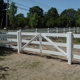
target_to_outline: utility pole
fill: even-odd
[[[6,32],[8,29],[8,10],[9,4],[9,0],[7,0],[7,4],[6,15]]]

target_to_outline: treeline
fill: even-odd
[[[9,19],[8,24],[8,29],[18,29],[33,28],[47,28],[62,27],[74,27],[78,26],[79,28],[80,24],[80,11],[79,7],[77,10],[71,9],[73,8],[67,9],[65,9],[65,10],[61,12],[61,14],[58,13],[57,9],[52,7],[53,8],[51,8],[46,12],[42,11],[44,10],[38,6],[34,6],[30,8],[28,14],[27,12],[27,17],[23,17],[25,16],[21,13],[19,14],[17,14],[17,7],[13,1],[10,5],[8,12]],[[1,26],[2,24],[2,19],[4,18],[0,17],[0,28],[2,28],[6,27],[3,25],[3,27]],[[0,15],[1,17],[1,13]]]

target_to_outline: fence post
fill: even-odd
[[[49,28],[47,28],[47,33],[49,33]]]
[[[47,29],[47,33],[51,32],[50,31],[48,27]],[[48,36],[48,38],[49,38],[49,37]]]
[[[56,29],[56,33],[60,32],[59,31],[58,26]]]
[[[70,64],[71,66],[72,60],[73,55],[72,57],[72,51],[73,43],[72,42],[73,36],[72,32],[68,32],[67,35],[67,52],[68,64]]]
[[[37,27],[35,30],[36,33],[38,33]],[[38,38],[35,40],[38,41]]]
[[[19,41],[19,31],[17,31],[17,45],[18,53],[20,53]]]
[[[75,26],[73,29],[73,33],[77,32],[76,31]]]
[[[66,31],[64,26],[63,31],[64,34]]]
[[[69,31],[70,33],[71,29],[69,26]]]
[[[42,53],[42,39],[41,34],[40,32],[39,37],[40,44],[39,46],[40,50],[40,53]]]
[[[77,33],[79,33],[80,31],[79,32],[79,27],[77,27]]]
[[[17,41],[18,53],[20,53],[21,48],[22,44],[21,33],[21,31],[17,31]]]
[[[37,32],[37,27],[36,29],[36,34]]]
[[[22,47],[22,39],[21,32],[21,28],[19,31],[19,35],[20,43],[19,41],[20,47],[20,51]]]

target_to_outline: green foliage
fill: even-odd
[[[42,8],[41,8],[38,6],[34,6],[30,8],[29,11],[28,16],[30,16],[34,14],[35,13],[39,16],[41,16],[39,17],[43,16],[43,12]]]
[[[59,27],[63,27],[61,26],[65,27],[63,26],[67,27],[68,22],[68,18],[65,16],[60,16],[57,21],[57,26]]]
[[[80,44],[80,38],[76,38],[74,39],[73,40],[74,44]]]
[[[78,7],[77,14],[76,25],[79,26],[80,26],[80,9]]]
[[[47,17],[50,18],[48,17],[53,17],[54,19],[58,18],[59,15],[58,14],[57,9],[52,7],[52,8],[49,9],[47,13]]]
[[[38,17],[37,13],[34,13],[34,14],[30,16],[30,24],[31,28],[36,28],[38,25],[39,19],[39,15]]]
[[[40,26],[42,23],[43,25],[43,20],[42,22],[43,16],[43,11],[39,6],[35,6],[31,8],[30,7],[28,15],[29,21],[29,26],[32,28],[36,28]]]
[[[59,16],[57,9],[52,7],[53,8],[50,8],[47,12],[43,13],[43,9],[38,6],[34,6],[29,9],[29,14],[28,12],[27,17],[24,17],[23,13],[22,15],[21,13],[16,15],[17,11],[17,7],[16,7],[14,2],[12,2],[10,6],[9,13],[9,18],[10,28],[13,29],[19,29],[19,28],[23,29],[27,26],[29,26],[29,28],[47,28],[62,27],[75,27],[73,26],[77,27],[75,26],[80,26],[80,9],[77,10],[77,11],[71,8],[72,9],[67,9],[63,10],[61,14]]]
[[[66,19],[66,23],[65,22],[65,20],[64,21],[63,19],[63,24],[64,22],[65,24],[64,26],[66,25],[66,27],[72,27],[76,26],[76,21],[75,23],[76,15],[76,10],[72,9],[66,9],[60,14],[60,18],[63,17],[64,19]]]
[[[22,29],[25,28],[26,24],[26,20],[23,14],[19,13],[21,14],[16,15],[16,21],[17,29],[20,28]]]
[[[11,28],[11,29],[15,29],[16,25],[16,20],[15,15],[17,12],[17,7],[16,7],[14,2],[12,2],[10,6],[10,8],[8,12],[9,14],[9,20]]]
[[[45,16],[46,20],[46,26],[49,27],[55,27],[57,23],[56,24],[56,20],[57,20],[59,16],[57,11],[56,8],[50,8],[46,14],[46,18]]]
[[[48,28],[49,27],[55,27],[55,21],[53,17],[52,17],[48,19],[46,24]]]

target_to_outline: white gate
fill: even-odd
[[[18,31],[18,36],[17,34],[18,42],[18,52],[19,54],[21,50],[27,50],[36,52],[45,53],[57,55],[64,56],[68,58],[68,64],[71,64],[72,60],[72,33],[68,32],[70,33],[66,34],[60,35],[62,34],[58,35],[60,34],[56,35],[54,33],[53,37],[54,35],[57,36],[62,36],[67,38],[67,42],[66,46],[67,48],[67,52],[64,51],[60,48],[51,40],[50,40],[48,36],[52,35],[49,33],[45,34],[47,33],[35,33],[35,35],[32,39],[27,42],[26,43],[26,44],[22,46],[22,41],[21,36],[24,34],[21,34],[21,31]],[[43,44],[42,38],[46,39],[47,41],[48,42],[52,44],[52,46],[53,46],[60,52],[51,51],[47,50],[43,50],[42,47],[42,42]],[[39,45],[39,49],[27,48],[27,46],[33,42],[33,41],[38,42],[34,40],[38,39],[36,38],[39,38],[39,42],[38,40]],[[47,35],[47,36],[46,37],[46,35]]]

